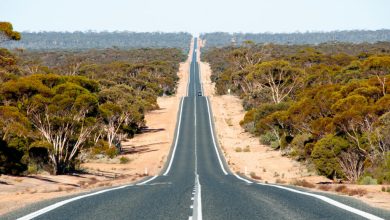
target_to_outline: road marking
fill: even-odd
[[[143,185],[153,180],[159,176],[157,175],[155,176],[154,176],[151,178],[147,180],[137,184],[135,185]]]
[[[126,185],[118,187],[107,189],[92,193],[75,197],[73,198],[58,202],[34,212],[24,216],[20,218],[17,219],[19,220],[27,220],[32,219],[46,213],[64,205],[74,201],[82,199],[88,197],[100,194],[111,191],[125,188],[130,186],[134,186],[131,184],[127,185]]]
[[[201,80],[201,72],[200,63],[198,63],[198,69],[199,75],[198,76],[201,87],[201,92],[203,96],[204,94],[203,82]]]
[[[168,166],[166,171],[165,171],[163,175],[165,176],[169,173],[172,163],[174,159],[175,153],[177,147],[179,136],[181,124],[182,116],[183,102],[184,98],[182,98],[181,103],[179,118],[179,122],[176,135],[174,148],[172,154],[171,159]]]
[[[155,182],[157,183],[152,183],[148,184],[148,186],[161,185],[170,185],[173,183],[171,182]]]
[[[208,97],[206,97],[207,108],[209,117],[209,121],[211,133],[213,141],[213,143],[218,159],[220,165],[222,170],[225,175],[229,175],[228,174],[225,169],[222,162],[221,157],[220,158],[219,152],[217,148],[213,130],[212,121],[211,123],[212,117],[210,111],[210,107],[208,99]]]
[[[384,219],[369,213],[360,210],[344,204],[335,200],[332,199],[325,196],[315,194],[301,191],[290,188],[277,185],[261,183],[256,183],[259,185],[270,186],[282,189],[296,193],[301,194],[319,199],[327,203],[337,207],[353,213],[361,216],[371,220],[384,220]]]
[[[196,103],[197,97],[195,94],[194,101],[194,144],[195,160],[195,175],[197,175],[197,116],[196,118],[197,111],[197,107]],[[195,86],[195,81],[194,84]]]
[[[201,200],[202,202],[201,197],[201,186],[199,180],[199,175],[196,176],[197,180],[196,178],[197,190],[197,198],[196,202],[197,204],[196,208],[197,206],[197,211],[196,215],[198,220],[202,220],[202,205]]]
[[[250,184],[254,183],[248,180],[243,178],[236,174],[234,174],[237,178],[249,184]]]
[[[194,63],[193,68],[194,66],[193,71],[194,69],[193,76],[193,90],[195,98],[197,96],[196,83],[195,79],[196,71],[196,61],[197,60],[193,61],[193,65]]]
[[[199,176],[200,175],[196,174],[195,179],[195,193],[194,197],[191,197],[191,200],[193,200],[193,206],[190,207],[193,208],[193,215],[191,216],[190,217],[196,220],[202,220],[202,211],[201,194],[201,186],[199,180]]]

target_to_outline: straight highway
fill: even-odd
[[[112,220],[117,219],[222,219],[340,219],[390,219],[390,214],[386,211],[370,207],[360,202],[343,197],[312,193],[284,186],[254,182],[231,172],[228,167],[219,148],[212,117],[212,111],[208,98],[203,95],[202,87],[198,65],[196,58],[197,48],[197,40],[195,40],[189,79],[187,96],[182,98],[178,114],[176,133],[167,163],[161,173],[157,176],[149,177],[141,182],[72,197],[48,201],[31,206],[0,218],[9,219],[108,219]]]

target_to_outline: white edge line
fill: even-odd
[[[154,176],[151,178],[147,180],[137,184],[135,185],[143,185],[157,178],[159,176],[157,175],[155,176]]]
[[[210,110],[209,102],[207,97],[206,96],[206,101],[208,109],[209,119],[210,128],[213,141],[213,143],[218,159],[220,165],[222,170],[225,175],[229,175],[228,174],[225,169],[221,160],[218,149],[217,148],[214,135],[214,131],[211,121],[212,120]]]
[[[254,183],[248,180],[243,178],[236,174],[234,174],[237,178],[249,184],[250,184]]]
[[[34,212],[19,218],[17,219],[20,220],[27,220],[32,219],[50,211],[51,211],[68,203],[81,199],[92,196],[115,190],[121,189],[126,187],[133,186],[132,184],[128,184],[130,185],[125,185],[118,187],[107,189],[92,193],[75,197],[70,199],[65,200],[58,202],[46,207]]]
[[[202,204],[201,200],[202,202],[201,197],[201,186],[199,180],[199,175],[197,175],[198,192],[197,199],[197,214],[198,220],[202,220]]]
[[[282,189],[296,193],[301,194],[319,199],[325,202],[337,207],[369,219],[374,220],[384,220],[384,219],[369,213],[360,210],[344,204],[335,200],[332,199],[325,196],[315,194],[301,191],[290,188],[277,185],[260,183],[256,183],[260,185],[270,186]]]
[[[121,189],[126,187],[133,186],[133,184],[127,184],[129,185],[125,185],[113,188],[103,190],[88,194],[79,196],[73,198],[58,202],[46,207],[34,212],[24,216],[20,218],[17,219],[19,220],[23,220],[32,219],[46,213],[64,205],[74,201],[82,199],[88,197],[96,195],[115,190]],[[137,185],[142,185],[147,183],[153,180],[159,176],[153,176],[153,177],[143,182],[136,184]]]
[[[203,219],[202,212],[201,194],[201,186],[199,180],[199,175],[195,173],[195,194],[191,199],[194,200],[193,205],[193,212],[191,217],[196,220],[201,220]]]
[[[198,75],[199,81],[201,85],[201,92],[204,97],[204,92],[203,83],[201,79],[201,75],[202,77],[201,72],[200,62],[197,62],[198,66],[198,72],[199,74]]]
[[[168,166],[166,171],[164,172],[163,176],[165,176],[169,173],[172,163],[174,159],[175,153],[177,147],[180,130],[182,117],[183,102],[184,98],[182,98],[181,102],[180,106],[181,105],[180,109],[179,122],[177,129],[177,131],[175,139],[176,139],[175,142],[174,148],[172,152],[171,159]]]

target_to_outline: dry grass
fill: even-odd
[[[355,189],[350,189],[346,186],[344,185],[340,185],[336,187],[335,190],[337,192],[351,196],[356,196],[354,195],[363,196],[367,194],[367,190],[359,188]]]
[[[295,180],[290,183],[293,185],[300,186],[308,188],[314,188],[315,186],[316,185],[309,182],[304,179],[302,180]]]
[[[344,185],[340,185],[336,187],[335,190],[336,192],[345,193],[347,191],[347,187]]]
[[[98,182],[98,180],[94,177],[92,177],[90,178],[88,183],[91,185],[92,185]]]
[[[365,195],[367,194],[367,190],[363,189],[352,189],[348,190],[347,194],[350,196],[354,196],[356,195],[360,196],[360,197]]]
[[[26,192],[32,194],[37,193],[37,189],[33,189],[29,188],[25,191],[28,191]]]
[[[57,190],[57,192],[65,191],[67,189],[63,188],[65,187],[59,186]]]
[[[235,150],[235,152],[242,152],[242,148],[240,147],[236,147]]]
[[[286,184],[287,182],[283,180],[278,178],[279,179],[277,179],[274,181],[278,184]]]
[[[250,152],[250,146],[246,146],[243,150],[243,152]]]
[[[80,186],[78,187],[85,187],[89,184],[85,181],[78,181],[78,183],[76,183]]]
[[[232,119],[231,118],[227,118],[226,120],[225,118],[225,122],[226,122],[228,126],[233,126]]]
[[[250,172],[250,177],[254,179],[261,180],[263,179],[259,176],[255,174],[257,173],[253,172]]]
[[[381,190],[382,192],[386,192],[390,193],[390,187],[388,187],[382,186]]]
[[[325,191],[327,191],[331,190],[332,187],[330,185],[326,184],[323,184],[319,186],[318,189]]]
[[[23,179],[21,178],[15,178],[14,181],[19,183],[23,181]]]

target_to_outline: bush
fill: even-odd
[[[358,196],[362,196],[368,193],[367,192],[365,189],[348,189],[347,186],[343,185],[342,185],[335,187],[335,191],[337,192],[351,196],[358,195]]]
[[[292,182],[290,183],[293,185],[305,187],[310,188],[314,188],[315,186],[315,185],[309,182],[304,179],[302,180],[295,180]]]
[[[105,150],[105,155],[111,159],[118,155],[119,153],[118,149],[116,147],[112,147]]]
[[[291,143],[291,147],[293,151],[293,153],[292,154],[297,157],[297,160],[299,160],[307,158],[307,157],[310,156],[311,151],[308,155],[305,146],[311,139],[311,134],[303,133],[305,134],[300,134],[295,136],[292,141]]]
[[[103,140],[99,140],[94,147],[91,148],[91,153],[93,156],[99,154],[104,154],[104,153],[109,147],[109,146],[108,142],[107,142]]]
[[[369,174],[377,179],[377,182],[380,184],[390,184],[390,152],[388,152],[385,157],[383,162],[381,161],[379,166],[377,167],[371,172]]]
[[[349,146],[349,142],[344,139],[343,138],[331,135],[328,135],[317,142],[314,146],[313,151],[311,155],[313,162],[319,174],[324,175],[329,178],[333,178],[335,174],[335,176],[340,178],[344,176],[342,170],[338,161],[336,157],[341,153],[341,151]]]
[[[0,174],[20,175],[22,173],[27,170],[27,166],[23,159],[24,155],[24,153],[23,149],[19,150],[20,148],[19,149],[13,146],[9,145],[4,141],[0,139]]]
[[[367,192],[365,189],[350,189],[352,190],[348,190],[347,193],[350,197],[351,196],[357,195],[361,197],[362,196],[368,193]]]
[[[119,150],[115,147],[111,147],[110,149],[108,142],[107,142],[103,140],[99,140],[97,143],[91,150],[92,155],[102,154],[110,158],[111,159],[118,155],[119,154]]]
[[[242,148],[240,147],[236,147],[235,150],[235,152],[242,152]]]
[[[390,187],[388,187],[382,186],[381,191],[384,192],[389,192],[390,194]]]
[[[287,182],[283,180],[278,178],[278,180],[277,178],[275,182],[278,184],[284,184]]]
[[[377,179],[374,179],[370,176],[364,176],[364,177],[360,179],[358,183],[361,185],[376,185],[378,184]]]
[[[324,185],[321,185],[317,188],[324,191],[329,191],[331,188],[331,186],[327,184],[322,184]]]
[[[336,187],[335,190],[337,192],[345,193],[347,191],[347,187],[344,185],[340,185]]]
[[[121,158],[120,156],[120,164],[126,164],[130,162],[130,159],[126,157],[122,156]]]
[[[278,142],[278,139],[276,135],[272,132],[266,132],[266,133],[260,136],[260,140],[261,144],[268,145],[272,145],[273,142]]]
[[[255,172],[250,172],[250,177],[254,179],[261,180],[263,179],[259,176],[257,176]]]
[[[48,149],[52,146],[48,143],[44,141],[36,141],[31,144],[28,151],[29,162],[28,167],[28,173],[38,173],[43,170],[50,172],[52,172],[52,165],[50,161],[48,153]]]
[[[38,166],[35,164],[29,164],[27,170],[28,174],[37,174],[38,172]]]

